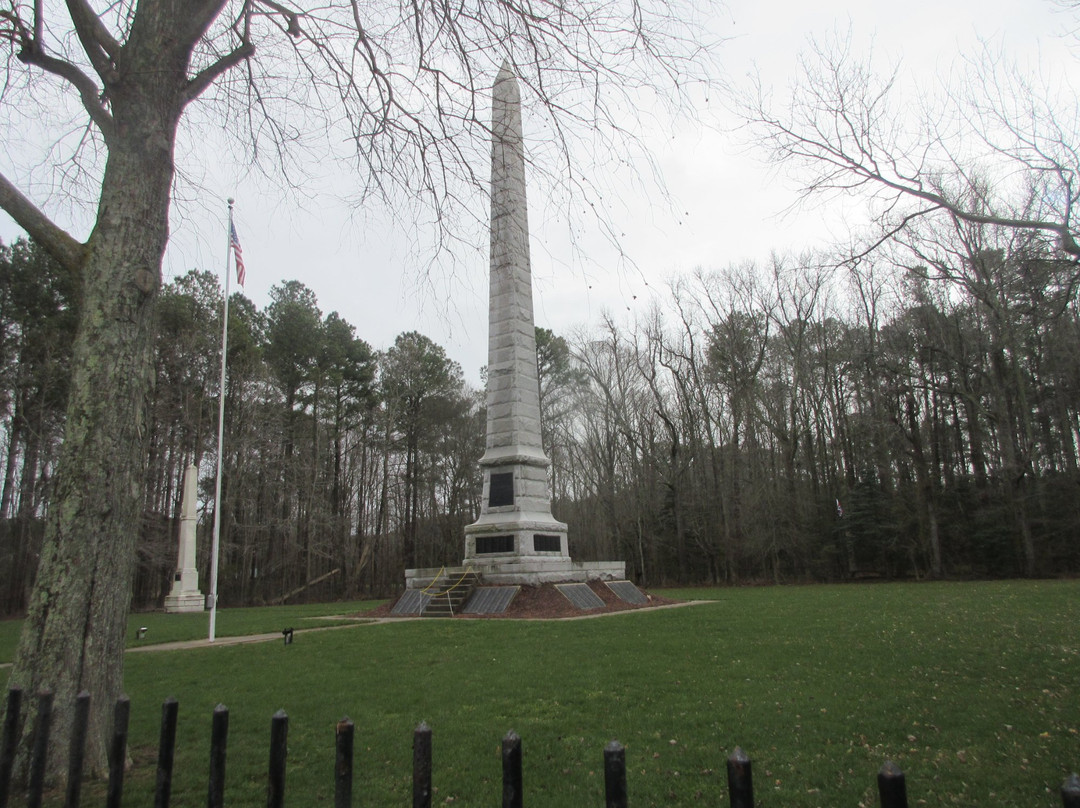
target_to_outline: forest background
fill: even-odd
[[[1080,328],[1076,264],[1040,233],[942,218],[911,228],[864,260],[842,263],[823,255],[786,256],[673,278],[648,313],[628,325],[607,317],[586,332],[561,335],[537,328],[545,449],[550,458],[554,513],[569,525],[574,559],[626,559],[628,576],[644,585],[1065,574],[1080,570]],[[313,292],[296,280],[277,284],[262,311],[240,293],[231,297],[222,512],[221,601],[228,605],[273,603],[329,572],[339,571],[293,598],[382,597],[401,588],[403,568],[457,564],[463,551],[463,529],[479,512],[485,399],[439,345],[417,332],[402,333],[388,350],[376,351],[336,311],[324,315]],[[70,352],[78,305],[74,279],[33,243],[21,240],[0,249],[0,400],[3,476],[0,492],[0,614],[22,613],[32,584],[64,418]],[[168,283],[159,300],[155,390],[134,607],[158,608],[175,574],[181,477],[189,462],[201,467],[198,555],[202,580],[208,579],[219,364],[222,290],[214,273],[193,271]]]

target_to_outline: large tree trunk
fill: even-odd
[[[160,282],[161,262],[168,235],[169,192],[173,176],[172,155],[186,65],[159,18],[159,31],[134,28],[125,49],[124,73],[111,100],[116,126],[103,179],[98,218],[81,268],[83,301],[73,352],[73,367],[64,440],[58,464],[37,579],[9,682],[31,695],[46,689],[54,692],[53,742],[49,755],[50,780],[63,779],[75,695],[84,689],[90,693],[91,707],[87,752],[87,769],[98,774],[106,769],[106,743],[113,703],[122,691],[124,643],[144,485],[147,439],[146,416],[154,376],[152,307]],[[33,726],[25,721],[20,749],[23,772]]]

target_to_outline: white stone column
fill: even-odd
[[[204,597],[199,590],[196,562],[197,489],[198,473],[196,466],[192,464],[186,468],[183,483],[183,491],[177,572],[170,593],[165,599],[164,607],[166,612],[185,612],[202,611],[204,607]]]

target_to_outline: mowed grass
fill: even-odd
[[[354,616],[379,605],[385,601],[356,601],[349,602],[224,609],[218,609],[215,631],[217,637],[244,636],[278,632],[287,626],[299,631],[311,628],[345,624],[355,622]],[[167,614],[163,612],[133,613],[129,616],[126,635],[128,648],[180,641],[208,639],[209,613]],[[0,620],[0,663],[11,662],[14,656],[23,620]],[[147,631],[142,639],[137,638],[138,627],[146,627]]]
[[[630,801],[635,806],[726,804],[725,757],[739,744],[752,758],[759,806],[855,806],[876,804],[875,775],[885,758],[894,760],[906,771],[911,805],[1057,806],[1060,782],[1080,764],[1080,581],[1015,582],[789,587],[678,592],[712,600],[702,605],[576,621],[413,621],[299,635],[294,642],[129,655],[125,683],[132,700],[131,742],[134,760],[124,804],[150,804],[161,702],[170,695],[181,701],[174,806],[197,806],[205,801],[211,711],[219,701],[230,708],[227,801],[238,806],[264,802],[271,714],[282,707],[290,717],[286,796],[293,807],[332,804],[334,725],[345,714],[356,722],[356,806],[408,805],[410,799],[412,729],[423,720],[434,729],[435,804],[479,806],[500,800],[500,739],[511,727],[523,737],[526,801],[536,806],[603,806],[602,747],[613,738],[626,745]]]

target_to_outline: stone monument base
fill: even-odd
[[[569,559],[554,559],[534,557],[471,562],[466,566],[439,568],[405,569],[406,589],[421,589],[431,584],[441,574],[446,577],[459,576],[469,570],[480,575],[484,585],[538,585],[544,583],[578,583],[607,580],[625,580],[625,562],[604,561],[600,562],[576,562]]]
[[[178,613],[199,612],[204,611],[205,601],[205,597],[199,591],[193,592],[187,592],[176,594],[169,594],[164,601],[164,610],[168,613]]]

